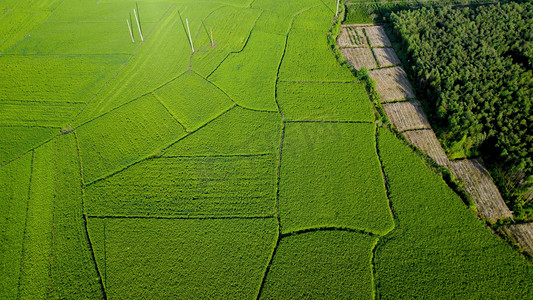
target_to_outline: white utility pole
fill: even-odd
[[[186,17],[186,21],[187,29],[188,33],[191,46],[192,51],[193,53],[195,52],[194,49],[192,40],[189,27],[188,19]]]
[[[133,9],[136,20],[138,27],[139,33],[142,41],[144,41],[140,26],[139,20],[137,14],[135,7],[134,9]]]
[[[132,41],[132,43],[135,43],[131,27],[128,19],[126,19],[126,20],[129,30]]]
[[[337,0],[336,11],[335,17],[336,16],[338,16],[339,4],[340,0]]]
[[[211,27],[210,26],[211,40],[212,48],[214,48],[214,47],[213,32]]]

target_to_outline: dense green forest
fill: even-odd
[[[502,191],[519,217],[528,218],[533,215],[533,202],[530,195],[533,165],[533,116],[531,112],[533,93],[533,3],[507,3],[467,7],[424,7],[413,10],[403,10],[392,13],[390,18],[394,26],[394,31],[401,36],[401,47],[405,52],[418,86],[420,93],[432,115],[438,136],[452,159],[481,155],[486,158]]]

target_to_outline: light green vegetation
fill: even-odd
[[[235,102],[244,107],[260,110],[277,111],[275,97],[275,93],[278,67],[283,53],[285,42],[285,37],[256,30],[251,35],[247,45],[242,52],[236,53],[232,53],[208,79],[213,82],[226,92]],[[253,58],[260,56],[261,60]]]
[[[179,157],[151,159],[135,165],[120,173],[88,186],[85,192],[88,214],[100,216],[124,215],[139,216],[179,216],[183,217],[206,216],[266,216],[274,214],[277,178],[277,157],[273,154],[266,155],[201,157]]]
[[[20,298],[25,299],[45,299],[48,292],[50,268],[50,259],[52,248],[52,243],[54,215],[55,172],[57,155],[55,140],[36,149],[34,154],[33,165],[33,170],[30,188],[30,197],[28,202],[26,226],[25,225],[23,252],[21,263],[21,270],[19,286]]]
[[[378,10],[377,5],[369,1],[363,0],[351,0],[346,3],[346,14],[345,18],[344,23],[349,24],[362,24],[366,23],[369,24],[374,23],[374,20],[377,16]],[[386,6],[391,4],[383,4]]]
[[[193,131],[235,105],[221,90],[194,72],[187,72],[180,77],[154,92],[156,97],[169,111],[188,131]]]
[[[300,0],[284,1],[262,0],[255,0],[252,7],[261,9],[267,11],[283,14],[289,16],[294,16],[300,12],[308,9],[309,8],[323,5],[322,0]],[[331,19],[331,15],[327,18]]]
[[[85,102],[92,98],[108,79],[112,78],[113,72],[125,61],[126,57],[121,55],[101,56],[12,56],[0,56],[0,62],[2,66],[0,70],[0,101],[10,100],[15,101],[45,101],[68,102]]]
[[[324,84],[312,83],[279,82],[277,87],[278,101],[282,112],[288,120],[316,120],[339,121],[362,121],[373,122],[374,118],[372,105],[366,93],[365,87],[360,83],[330,83]]]
[[[45,10],[35,11],[21,11],[19,9],[6,11],[0,18],[0,53],[4,53],[7,49],[23,39],[33,28],[46,19],[50,12]]]
[[[83,106],[83,102],[57,102],[53,101],[47,102],[19,101],[0,101],[0,125],[38,126],[63,127],[68,124],[71,119]]]
[[[15,298],[18,292],[18,287],[20,272],[20,264],[21,260],[28,199],[28,194],[31,175],[32,153],[28,154],[0,169],[0,253],[3,253],[0,257],[0,298],[4,299]]]
[[[292,15],[287,15],[274,11],[264,10],[259,18],[256,23],[254,29],[254,33],[259,31],[264,33],[275,34],[283,36],[285,39],[289,31],[293,19]],[[288,3],[286,0],[280,3]],[[294,2],[293,0],[289,2]]]
[[[332,12],[323,6],[319,6],[303,12],[295,17],[294,23],[304,28],[291,28],[288,38],[286,52],[280,68],[279,75],[280,80],[287,81],[339,81],[344,82],[353,81],[353,77],[349,70],[340,66],[336,60],[332,51],[327,42],[327,32],[329,28],[322,25],[322,30],[312,29],[307,29],[305,25],[318,18],[326,18],[331,19]]]
[[[279,152],[279,146],[281,131],[281,118],[279,114],[259,112],[243,109],[239,107],[235,107],[208,124],[204,128],[189,135],[178,142],[166,150],[162,155],[169,156],[206,155],[249,154],[275,153]]]
[[[372,261],[372,250],[378,238],[352,232],[338,231],[316,231],[284,237],[280,242],[268,272],[260,298],[265,299],[305,299],[310,297],[316,299],[373,299]]]
[[[397,299],[399,294],[407,298],[464,298],[521,299],[530,298],[533,285],[533,267],[484,227],[465,207],[458,196],[449,189],[441,178],[427,168],[416,154],[386,130],[379,130],[379,148],[388,182],[391,200],[395,214],[399,221],[399,227],[378,246],[376,253],[376,272],[380,296],[385,299]]]
[[[20,156],[36,147],[50,139],[59,133],[59,129],[54,128],[32,127],[22,127],[0,126],[0,139],[1,143],[0,152],[0,166]]]
[[[89,183],[103,176],[119,170],[151,154],[185,135],[185,131],[179,123],[174,120],[170,114],[153,96],[149,95],[121,107],[78,128],[77,132],[83,165],[83,175],[85,183]]]
[[[286,127],[281,164],[279,207],[283,233],[311,228],[330,227],[343,227],[363,230],[379,234],[385,234],[393,228],[393,221],[388,206],[384,183],[375,147],[374,131],[376,127],[372,124],[332,123],[287,123]]]
[[[128,219],[104,219],[105,232],[99,236],[105,236],[105,245],[95,247],[105,250],[106,284],[109,298],[137,298],[235,299],[255,299],[265,270],[277,238],[277,224],[274,218],[245,220],[241,219],[215,220],[210,219],[200,220]],[[93,218],[88,225],[92,228]]]
[[[242,50],[246,43],[253,27],[262,12],[256,9],[246,9],[227,6],[216,10],[206,18],[202,25],[198,30],[196,35],[193,39],[195,44],[195,52],[192,56],[191,61],[191,65],[194,70],[203,76],[207,76],[214,71],[225,58],[232,52],[238,52]],[[211,31],[213,34],[213,41],[211,41]]]

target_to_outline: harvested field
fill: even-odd
[[[354,68],[358,70],[362,68],[373,69],[378,68],[375,60],[370,49],[368,48],[343,48],[340,49],[344,56]]]
[[[419,101],[404,101],[406,102],[384,103],[383,107],[387,115],[395,127],[400,131],[410,130],[415,129],[430,129],[431,127]]]
[[[520,247],[531,255],[533,255],[533,223],[527,223],[525,224],[521,224],[507,225],[501,226],[498,230],[508,236],[521,246]]]
[[[406,75],[405,71],[400,67],[393,67],[382,69],[374,70],[370,72],[370,77],[376,81],[376,91],[380,94],[382,102],[388,102],[407,99],[412,99],[416,97]]]
[[[361,27],[355,26],[350,26],[342,25],[340,33],[337,39],[338,46],[341,48],[348,47],[367,47],[368,45],[366,37],[362,31]]]
[[[467,159],[463,160],[450,162],[450,169],[454,175],[464,182],[464,187],[465,189],[475,202],[479,214],[490,222],[494,222],[499,219],[508,218],[513,215],[506,205],[497,188],[492,181],[488,171],[484,167],[481,159]]]
[[[373,51],[378,63],[380,67],[386,67],[399,65],[401,64],[400,60],[397,55],[393,48],[373,48],[372,51]]]
[[[382,26],[367,26],[369,27],[364,27],[364,29],[365,33],[368,38],[371,47],[391,47],[392,45],[384,30]]]
[[[414,145],[437,162],[439,165],[446,166],[450,163],[435,134],[432,129],[422,130],[408,131],[403,133],[410,143]]]

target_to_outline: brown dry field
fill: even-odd
[[[446,166],[449,164],[448,158],[440,144],[434,132],[430,128],[425,130],[421,130],[407,131],[403,133],[409,141],[410,143],[414,145],[437,162],[439,165]]]
[[[481,159],[466,159],[464,160],[452,161],[450,164],[450,169],[457,178],[464,182],[464,187],[475,203],[479,214],[490,222],[494,222],[500,219],[508,218],[513,215],[506,205],[501,195],[492,180],[489,173],[485,168]]]
[[[351,47],[368,47],[368,44],[366,38],[363,33],[360,27],[342,25],[339,35],[337,39],[337,43],[340,48]]]
[[[374,70],[369,73],[371,78],[373,78],[376,82],[376,91],[380,94],[382,102],[388,102],[409,99],[414,99],[415,95],[404,70],[400,67],[387,68]]]
[[[371,47],[391,47],[392,45],[382,26],[367,26],[369,27],[364,27],[365,32],[367,37],[368,37]]]
[[[516,224],[500,226],[498,230],[508,236],[518,244],[519,244],[522,249],[527,252],[531,255],[533,255],[533,223],[528,223],[524,224]]]
[[[371,48],[343,48],[340,49],[344,56],[354,68],[358,70],[363,67],[369,69],[373,69],[378,67],[375,60],[370,49]]]
[[[391,121],[396,128],[400,131],[410,130],[415,129],[430,129],[431,127],[422,108],[420,101],[405,101],[403,102],[387,103],[383,104],[383,108]]]
[[[380,67],[386,67],[399,65],[401,64],[400,60],[397,55],[393,48],[374,48],[372,49],[375,55]]]

